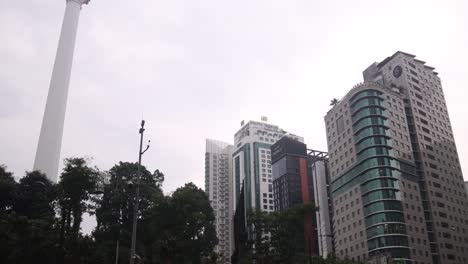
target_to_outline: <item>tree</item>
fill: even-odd
[[[60,229],[59,254],[58,258],[60,263],[78,263],[80,256],[77,251],[78,245],[78,240],[80,237],[80,229],[84,213],[89,211],[91,208],[90,204],[92,195],[96,192],[98,174],[98,170],[87,165],[87,161],[83,158],[70,158],[65,160],[65,166],[61,175],[58,187],[58,206],[60,217]],[[64,248],[66,241],[68,242],[67,250],[70,254],[65,255]]]
[[[109,173],[110,177],[107,183],[104,184],[102,198],[97,202],[95,214],[96,214],[97,226],[93,234],[99,245],[100,257],[101,263],[113,263],[115,259],[115,249],[118,240],[119,242],[120,259],[125,263],[129,258],[130,239],[131,235],[134,199],[135,190],[134,186],[137,181],[138,163],[120,162],[110,169]],[[148,251],[147,246],[151,243],[147,241],[147,234],[150,211],[150,208],[159,203],[163,198],[161,187],[165,175],[158,170],[153,173],[149,172],[143,165],[140,170],[141,175],[140,196],[138,216],[137,254],[144,257],[144,252]]]
[[[248,246],[251,250],[249,257],[250,261],[257,263],[270,263],[271,259],[270,258],[272,253],[271,250],[272,249],[269,236],[272,230],[271,227],[272,227],[273,217],[267,212],[258,209],[247,212],[247,226],[251,229],[252,235],[248,241]]]
[[[55,250],[56,234],[54,227],[55,220],[54,203],[56,198],[55,185],[47,179],[45,175],[36,171],[34,172],[27,172],[25,177],[23,177],[17,185],[13,180],[11,173],[5,173],[4,170],[0,170],[1,185],[4,190],[9,190],[14,189],[14,195],[9,197],[10,199],[6,208],[0,216],[0,237],[8,239],[0,239],[0,263],[55,263],[55,259],[54,254]],[[11,186],[6,189],[5,186]]]
[[[13,208],[13,204],[15,200],[16,196],[17,188],[17,184],[14,179],[13,175],[11,172],[7,172],[5,167],[4,166],[0,166],[0,217],[8,212]]]
[[[310,216],[317,210],[313,204],[304,204],[289,208],[283,211],[277,211],[271,214],[270,213],[271,221],[271,226],[270,230],[271,234],[271,239],[270,244],[273,249],[274,247],[275,256],[274,258],[277,263],[284,263],[296,259],[298,260],[307,258],[306,252],[310,251],[304,247],[306,243],[304,235],[304,221],[309,218],[311,224],[312,222]]]
[[[157,238],[153,243],[154,253],[155,255],[154,260],[158,259],[164,263],[201,263],[202,259],[209,257],[212,252],[214,247],[218,242],[214,225],[214,213],[206,193],[192,183],[188,183],[183,187],[179,188],[173,193],[171,197],[166,197],[163,202],[153,208],[152,221],[152,236]]]
[[[248,242],[248,247],[250,250],[249,259],[257,263],[295,263],[306,257],[304,245],[305,241],[303,236],[304,232],[304,221],[307,214],[311,213],[315,210],[313,205],[300,205],[281,211],[270,213],[256,209],[247,213],[247,222],[252,234]]]
[[[15,248],[16,236],[16,231],[11,223],[11,218],[9,215],[11,212],[16,199],[17,185],[13,177],[13,173],[7,172],[6,167],[0,165],[0,237],[8,239],[0,239],[0,263],[8,263],[8,257]]]
[[[330,106],[334,106],[333,107],[337,104],[338,104],[339,100],[335,98],[330,101]]]
[[[137,163],[121,162],[110,168],[108,179],[104,179],[97,168],[90,167],[84,158],[71,158],[65,160],[65,166],[58,184],[50,182],[45,175],[37,171],[29,172],[17,183],[5,167],[0,167],[0,237],[9,239],[0,239],[0,263],[15,263],[19,264],[36,263],[64,264],[115,263],[116,245],[120,244],[119,251],[119,264],[129,263],[129,244],[131,235],[135,188],[138,169]],[[218,242],[214,224],[215,219],[213,210],[205,192],[190,182],[170,195],[164,195],[161,188],[165,175],[158,170],[151,173],[142,165],[138,218],[137,252],[142,262],[150,264],[165,263],[224,263],[213,250]],[[97,226],[90,237],[80,233],[83,213],[96,214]],[[102,195],[96,192],[101,187]]]
[[[215,246],[218,242],[214,225],[215,218],[214,213],[206,193],[192,183],[188,183],[183,187],[176,190],[172,196],[172,203],[176,211],[179,212],[179,216],[178,223],[180,224],[182,239],[187,239],[187,247],[183,251],[192,253],[186,255],[190,256],[194,263],[199,263],[201,258],[210,254]]]
[[[60,181],[58,185],[59,197],[59,208],[62,220],[66,220],[66,228],[72,236],[78,236],[81,225],[83,213],[88,212],[90,208],[89,204],[92,196],[96,190],[98,173],[97,169],[89,167],[85,159],[83,158],[71,158],[65,160],[65,166],[61,175]]]
[[[17,183],[5,167],[0,166],[0,237],[9,239],[0,239],[0,263],[59,263],[115,263],[115,243],[120,240],[122,243],[120,263],[128,262],[128,251],[132,223],[134,188],[138,168],[137,163],[120,162],[109,171],[110,179],[103,179],[97,168],[90,167],[84,158],[71,158],[65,160],[65,166],[58,185],[50,182],[45,175],[37,171],[29,172]],[[152,246],[155,238],[149,233],[153,208],[160,205],[166,199],[160,189],[165,175],[158,170],[151,173],[141,166],[141,194],[139,216],[138,253],[146,263],[161,263],[151,258]],[[80,231],[84,213],[96,214],[98,224],[92,236],[84,236]],[[102,187],[102,196],[97,194],[98,187]]]
[[[247,212],[247,222],[248,226],[251,230],[251,234],[250,238],[247,242],[247,247],[251,249],[247,256],[247,262],[240,262],[244,263],[275,264],[289,263],[302,264],[310,263],[327,264],[351,264],[354,262],[347,260],[342,260],[332,257],[325,259],[315,256],[311,257],[305,254],[306,250],[303,245],[305,244],[304,235],[304,218],[313,213],[316,209],[313,204],[306,204],[292,207],[285,210],[269,213],[259,210],[255,210]]]
[[[227,261],[224,261],[224,259],[222,255],[218,253],[213,251],[207,256],[202,259],[202,264],[223,264]]]
[[[13,209],[17,215],[24,216],[30,219],[43,219],[53,221],[55,216],[54,203],[57,196],[56,187],[46,176],[46,175],[38,171],[34,171],[32,172],[27,172],[25,177],[21,178],[18,186],[18,190]]]

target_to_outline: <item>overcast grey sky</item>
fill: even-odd
[[[466,63],[468,59],[468,1],[374,1],[296,1],[252,0],[220,1],[92,0],[89,6],[84,6],[81,14],[72,73],[62,149],[62,157],[87,155],[94,158],[93,164],[106,171],[119,160],[135,161],[137,157],[139,123],[142,117],[147,121],[146,138],[152,141],[151,149],[145,155],[143,161],[151,171],[158,168],[166,174],[165,191],[171,191],[189,181],[204,187],[204,157],[205,137],[231,142],[242,120],[259,120],[262,115],[268,116],[270,122],[303,137],[310,148],[327,150],[323,119],[332,98],[340,98],[351,88],[362,80],[362,71],[373,62],[381,60],[399,50],[414,54],[440,73],[463,169],[468,178],[468,111],[466,105],[468,78]],[[19,177],[32,168],[66,0],[1,0],[0,8],[0,161]]]

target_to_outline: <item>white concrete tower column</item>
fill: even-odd
[[[90,0],[66,0],[66,7],[58,46],[53,70],[45,109],[42,124],[34,165],[34,170],[38,170],[46,174],[49,179],[56,182],[58,177],[58,167],[60,159],[61,146],[63,131],[70,77],[72,66],[76,35],[81,7],[83,4],[87,4]]]

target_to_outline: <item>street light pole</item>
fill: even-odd
[[[116,244],[115,264],[119,264],[119,259],[120,239],[121,235],[122,221],[121,222],[122,215],[122,211],[123,210],[119,209],[119,218],[118,222],[119,226],[118,235],[117,239]]]
[[[118,264],[119,262],[119,249],[120,239],[118,239],[116,243],[116,253],[115,260],[115,264]]]
[[[136,243],[137,223],[138,214],[139,200],[140,189],[141,175],[141,159],[143,154],[148,150],[149,146],[149,144],[144,151],[142,151],[143,135],[145,130],[144,128],[145,122],[143,119],[141,123],[141,127],[139,130],[140,138],[139,157],[137,170],[137,174],[136,191],[134,203],[133,220],[132,236],[131,241],[131,245],[130,264],[134,264],[137,256],[136,253]]]

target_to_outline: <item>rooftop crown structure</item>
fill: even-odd
[[[72,67],[73,56],[80,11],[83,4],[87,4],[90,0],[66,0],[66,7],[56,56],[47,99],[35,160],[34,165],[34,170],[38,170],[46,174],[48,178],[53,181],[57,181],[62,138],[70,76]]]

